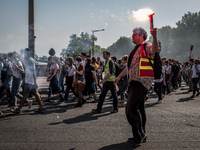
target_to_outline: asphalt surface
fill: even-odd
[[[4,99],[0,105],[0,110],[4,113],[0,118],[0,150],[70,150],[117,150],[148,149],[167,150],[171,149],[184,150],[200,150],[200,97],[190,98],[191,94],[187,92],[188,88],[183,85],[179,89],[164,97],[163,103],[157,104],[157,98],[154,92],[146,102],[147,124],[147,142],[136,148],[125,141],[132,136],[131,128],[126,119],[124,107],[120,108],[118,113],[113,114],[109,113],[112,109],[112,100],[107,100],[111,93],[108,93],[103,107],[103,112],[100,114],[95,114],[91,113],[91,109],[96,108],[97,103],[91,103],[92,99],[90,100],[80,108],[75,108],[73,107],[76,101],[72,101],[74,96],[70,95],[69,101],[67,107],[59,107],[58,96],[49,103],[44,103],[45,112],[41,114],[35,113],[34,110],[38,108],[38,104],[34,101],[32,108],[29,111],[27,105],[23,106],[21,115],[14,115],[12,112],[8,111],[8,101]],[[47,89],[48,85],[45,78],[38,78],[39,89],[43,100],[46,98],[45,90]]]

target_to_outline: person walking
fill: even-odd
[[[168,61],[166,59],[165,64],[165,80],[166,86],[165,84],[163,91],[163,93],[164,95],[167,89],[167,94],[171,93],[170,92],[169,83],[169,81],[171,73],[171,66],[170,66]]]
[[[149,63],[149,58],[153,63],[153,55],[157,52],[158,48],[157,33],[157,29],[155,28],[151,30],[151,34],[153,38],[153,40],[152,44],[149,43],[148,42],[144,48],[145,41],[147,38],[147,32],[142,28],[135,28],[133,31],[132,39],[134,44],[136,44],[135,48],[133,49],[129,55],[127,65],[118,77],[115,79],[114,84],[116,85],[120,79],[128,73],[129,77],[129,91],[127,100],[126,111],[126,116],[128,121],[132,128],[132,130],[133,138],[129,138],[127,142],[131,142],[134,146],[138,146],[143,142],[144,142],[147,136],[145,127],[146,123],[146,116],[145,109],[144,105],[147,92],[150,88],[152,84],[154,77],[154,72],[150,62]]]
[[[76,75],[76,80],[80,81],[84,83],[84,76],[85,68],[82,63],[82,60],[80,56],[78,56],[77,58],[76,56],[76,60],[75,64],[77,69],[75,69]],[[76,103],[74,107],[81,107],[82,105],[82,104],[86,103],[86,101],[83,97],[82,93],[83,89],[81,89],[75,88],[75,93],[77,93],[79,99],[77,105]]]
[[[39,105],[39,108],[34,112],[40,112],[38,113],[44,112],[45,108],[44,110],[41,100],[41,98],[37,90],[38,88],[38,86],[36,82],[36,73],[35,62],[33,58],[31,56],[31,50],[28,48],[26,48],[25,51],[25,63],[24,61],[25,67],[25,82],[23,94],[23,97],[18,108],[16,108],[13,112],[16,114],[20,114],[21,112],[21,110],[25,102],[28,97],[29,93],[32,92],[34,96],[35,96],[37,101]]]
[[[117,113],[118,111],[118,100],[117,96],[116,89],[115,85],[113,83],[116,77],[115,76],[114,72],[115,66],[114,62],[110,59],[110,52],[108,51],[104,51],[103,53],[103,57],[105,60],[105,64],[104,69],[105,75],[104,79],[101,80],[100,84],[103,84],[103,89],[99,97],[97,107],[96,109],[92,109],[92,112],[95,113],[100,113],[102,112],[102,108],[106,95],[108,91],[109,90],[110,90],[113,98],[113,111],[112,109],[111,113]]]
[[[128,87],[128,78],[126,74],[124,77],[122,77],[118,84],[119,90],[119,95],[121,96],[121,100],[118,106],[119,107],[124,107],[125,93]],[[119,66],[121,69],[122,70],[126,67],[127,63],[128,56],[126,55],[124,55],[121,60],[121,65]]]
[[[96,101],[97,97],[95,91],[93,87],[93,83],[95,79],[95,85],[99,84],[98,83],[97,81],[96,72],[94,66],[92,66],[91,62],[92,62],[90,58],[88,58],[86,59],[85,74],[84,72],[85,76],[85,87],[83,91],[83,94],[85,97],[90,95],[91,93]]]
[[[58,105],[61,106],[67,106],[67,103],[69,95],[69,91],[72,90],[73,94],[77,97],[79,96],[75,93],[75,87],[74,89],[73,85],[75,81],[76,75],[75,69],[76,71],[74,64],[73,65],[74,59],[72,57],[68,57],[66,61],[68,66],[68,70],[67,72],[68,76],[67,80],[67,84],[65,92],[64,101]]]
[[[52,63],[51,66],[50,71],[51,69],[50,73],[50,77],[48,77],[47,81],[51,83],[49,85],[49,89],[48,98],[43,102],[50,102],[50,99],[52,98],[50,98],[53,92],[54,90],[54,92],[58,92],[59,93],[59,97],[62,98],[62,93],[60,89],[59,80],[58,74],[59,72],[58,57],[54,56],[52,56],[51,63]]]
[[[12,67],[13,69],[13,77],[12,84],[11,93],[13,104],[14,105],[10,108],[13,109],[17,108],[17,99],[15,98],[19,98],[21,101],[23,97],[19,92],[22,82],[22,73],[24,73],[24,70],[22,62],[16,57],[16,53],[10,53],[10,56],[13,63]],[[27,100],[27,104],[28,104],[30,110],[32,104],[32,100]]]
[[[199,81],[200,67],[199,63],[198,65],[198,61],[197,58],[194,62],[194,65],[192,66],[192,70],[190,78],[190,80],[193,84],[193,95],[190,97],[193,98],[196,96],[199,96],[200,92],[199,91],[199,87],[198,89],[197,85]],[[194,94],[197,92],[197,95]]]

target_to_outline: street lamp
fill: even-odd
[[[100,30],[92,30],[92,34],[93,38],[92,37],[93,42],[92,47],[92,56],[94,56],[94,32],[106,31],[104,30],[106,29],[102,29]]]

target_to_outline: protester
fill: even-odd
[[[86,62],[86,53],[84,52],[82,52],[80,57],[82,58],[82,63],[85,67],[86,64],[85,60]]]
[[[94,68],[95,68],[96,78],[98,76],[97,73],[99,67],[97,63],[97,61],[95,57],[93,57],[91,59],[91,63]],[[95,92],[96,94],[97,90],[97,86],[95,84],[95,79],[93,82],[93,85],[92,85]]]
[[[9,59],[7,54],[4,54],[3,57],[4,62],[3,65],[3,70],[1,72],[1,76],[2,86],[0,88],[0,99],[2,99],[3,95],[3,91],[6,90],[7,94],[7,95],[10,99],[9,100],[10,103],[9,106],[13,106],[12,98],[10,88],[11,81],[12,71],[12,64],[10,60],[11,58],[10,56]]]
[[[166,92],[167,89],[167,93],[168,95],[170,93],[169,82],[170,77],[171,73],[171,66],[170,66],[168,61],[166,59],[165,64],[165,81],[166,85],[164,85],[163,94],[165,94]]]
[[[180,69],[178,65],[177,66],[177,61],[175,60],[173,60],[172,73],[172,86],[175,91],[178,87],[177,84],[177,80],[179,72],[179,68]]]
[[[97,99],[97,97],[95,93],[95,90],[93,88],[93,83],[94,79],[95,81],[96,86],[98,84],[96,74],[95,68],[91,65],[91,59],[87,58],[85,68],[85,74],[84,72],[85,76],[85,87],[83,91],[83,94],[85,97],[91,94],[92,94],[95,100]]]
[[[194,59],[192,58],[190,58],[189,61],[189,66],[188,70],[189,78],[191,77],[192,71],[192,67],[194,63]],[[189,88],[188,92],[192,92],[193,90],[193,83],[190,79],[189,82]]]
[[[66,75],[67,71],[67,67],[65,63],[65,59],[62,57],[60,57],[59,70],[59,79],[61,88],[61,92],[64,93],[64,78]]]
[[[163,97],[164,97],[163,94],[163,86],[166,86],[165,74],[165,70],[163,65],[162,67],[162,73],[160,79],[157,79],[153,82],[155,82],[154,86],[154,90],[158,96],[158,99],[157,103],[162,103]]]
[[[119,107],[124,107],[125,93],[128,87],[128,78],[126,74],[125,76],[123,76],[120,80],[118,84],[119,90],[119,95],[121,96],[121,100],[118,106]],[[127,63],[128,55],[124,55],[121,60],[121,65],[119,66],[120,70],[124,71],[122,70],[126,67]]]
[[[100,84],[100,81],[102,78],[103,64],[100,58],[101,57],[97,57],[98,68],[97,72],[98,86],[102,92],[102,88]]]
[[[23,97],[18,108],[16,108],[13,112],[20,115],[22,107],[23,106],[25,102],[28,97],[29,93],[32,92],[34,96],[35,96],[37,101],[39,105],[39,109],[34,112],[44,112],[45,108],[44,110],[41,100],[41,98],[37,90],[38,88],[38,86],[36,82],[36,73],[35,62],[33,58],[31,58],[31,50],[28,48],[26,48],[25,51],[25,63],[24,61],[25,67],[25,82],[23,94]]]
[[[152,58],[155,53],[156,53],[158,49],[158,45],[156,28],[152,29],[151,32],[153,39],[152,46],[149,42],[144,49],[144,45],[146,38],[147,40],[147,35],[146,31],[142,28],[135,28],[133,31],[132,39],[134,44],[136,44],[135,48],[130,53],[128,58],[128,62],[126,67],[122,72],[116,79],[114,82],[115,86],[116,85],[120,79],[128,73],[129,77],[129,84],[130,84],[126,108],[126,114],[128,121],[132,128],[133,138],[130,138],[127,140],[133,144],[133,146],[137,146],[141,144],[146,138],[146,131],[145,127],[146,123],[146,116],[144,104],[147,91],[149,90],[152,85],[153,79],[154,77],[153,68],[152,68],[148,58]],[[150,68],[151,66],[151,69],[145,69],[146,67]]]
[[[10,108],[13,109],[17,108],[17,99],[15,98],[19,98],[21,101],[23,97],[19,92],[22,82],[22,74],[24,73],[24,69],[21,61],[17,58],[16,53],[9,53],[12,61],[13,63],[12,67],[13,69],[13,75],[11,95],[12,96],[13,106]],[[32,100],[27,100],[29,107],[30,110],[32,104]]]
[[[118,100],[116,92],[116,88],[114,84],[113,83],[116,77],[115,76],[114,72],[115,66],[114,62],[110,59],[110,52],[108,51],[104,51],[103,54],[103,58],[104,58],[106,63],[105,64],[104,69],[105,75],[104,79],[101,80],[101,84],[103,84],[103,89],[99,97],[98,104],[96,109],[92,109],[92,112],[95,113],[101,113],[102,111],[102,107],[105,99],[106,93],[107,95],[108,90],[110,90],[113,98],[113,111],[112,109],[111,113],[117,113],[118,111]]]
[[[183,71],[183,78],[186,83],[187,87],[189,84],[189,63],[188,62],[184,62]]]
[[[59,93],[59,97],[62,98],[62,93],[60,89],[59,83],[59,79],[58,75],[59,71],[58,58],[59,57],[53,56],[51,60],[51,66],[50,71],[51,69],[50,75],[47,80],[49,83],[50,81],[49,87],[48,98],[43,102],[50,102],[51,96],[54,89],[54,92],[58,92]]]
[[[84,76],[85,68],[82,63],[82,60],[80,56],[78,56],[77,58],[76,56],[76,60],[75,64],[77,69],[75,69],[76,75],[76,80],[80,81],[84,83]],[[81,107],[82,105],[82,104],[86,103],[86,101],[83,97],[82,92],[84,90],[79,89],[75,89],[75,93],[79,94],[78,95],[78,99],[79,97],[78,103],[74,106],[77,107]]]
[[[199,87],[198,89],[197,85],[199,81],[200,66],[198,63],[198,62],[197,58],[194,62],[194,65],[192,67],[192,72],[190,78],[190,80],[193,84],[193,95],[190,97],[193,98],[195,97],[195,94],[197,91],[197,95],[196,96],[199,96],[200,92],[199,91]]]
[[[76,74],[75,69],[76,71],[74,64],[73,66],[74,59],[72,57],[68,57],[66,61],[68,66],[68,73],[67,84],[65,92],[64,101],[60,104],[58,105],[63,106],[67,106],[67,103],[69,95],[69,91],[72,90],[72,91],[77,98],[78,96],[75,92],[75,90],[73,86],[74,82],[75,82]]]

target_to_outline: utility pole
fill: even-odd
[[[92,45],[92,56],[94,56],[94,32],[106,31],[104,30],[106,29],[102,29],[100,30],[92,30],[92,42],[93,40]]]
[[[34,60],[35,58],[35,39],[34,24],[34,0],[29,0],[29,19],[28,34],[28,46],[31,51],[32,51],[31,56]]]

